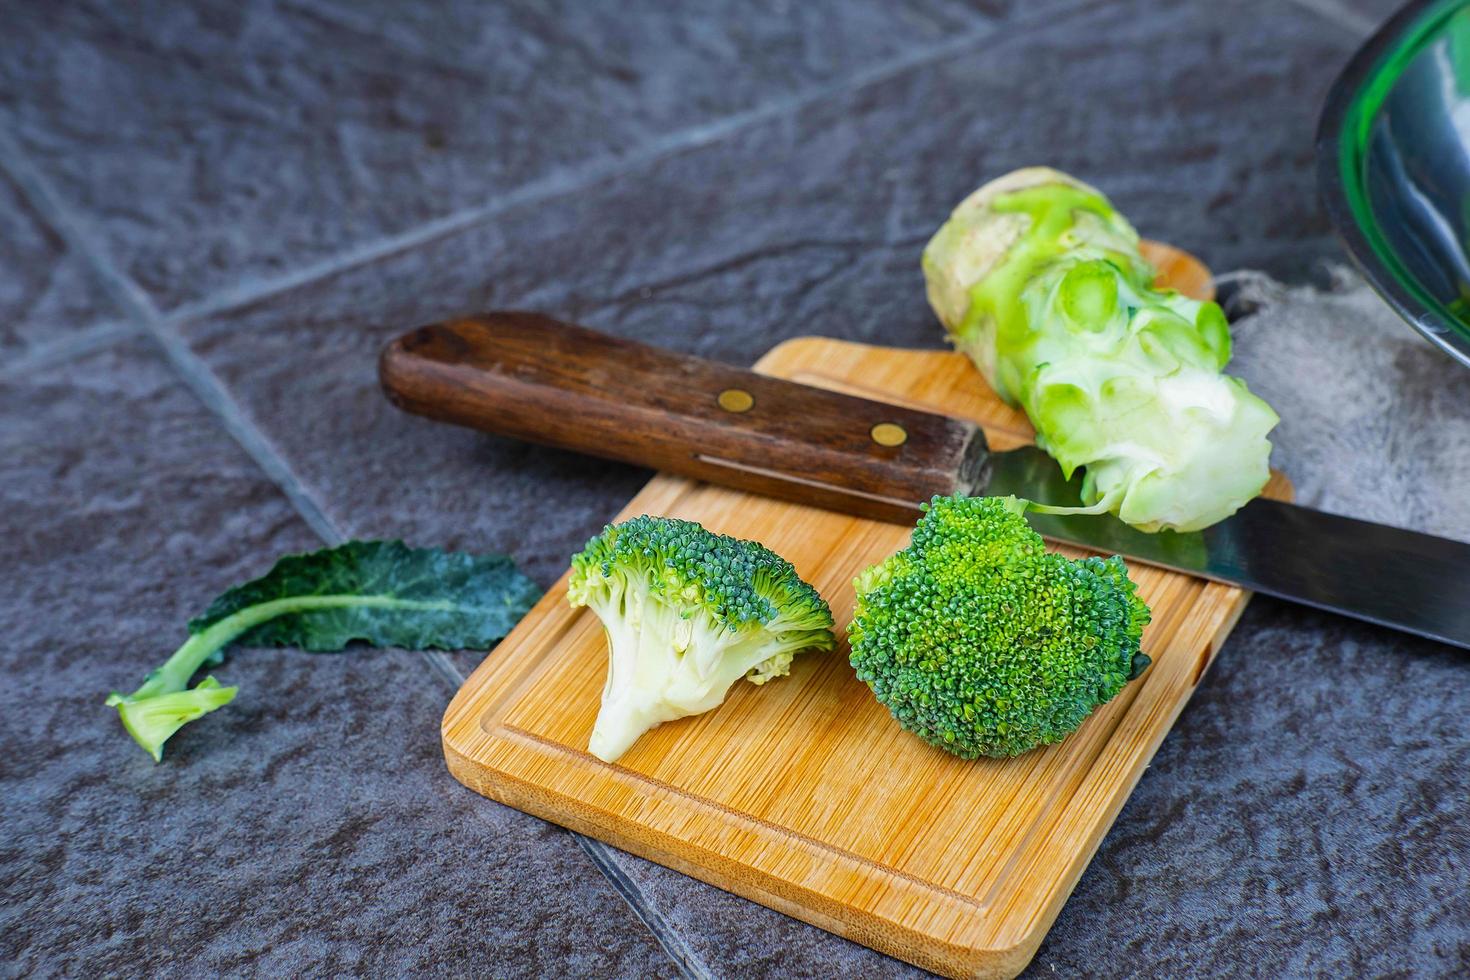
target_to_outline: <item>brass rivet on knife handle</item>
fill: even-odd
[[[883,422],[874,425],[870,431],[870,435],[873,441],[882,447],[896,447],[905,443],[909,436],[902,426],[891,422]]]
[[[743,413],[750,410],[754,404],[754,398],[749,392],[738,388],[729,388],[720,392],[717,398],[717,402],[721,408],[728,412],[735,413]]]
[[[645,466],[752,493],[904,524],[914,521],[921,500],[982,486],[986,454],[983,436],[975,423],[797,383],[599,333],[529,312],[497,312],[423,327],[387,345],[380,360],[380,380],[389,398],[403,410],[508,436]]]

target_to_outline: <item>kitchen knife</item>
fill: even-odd
[[[1035,446],[992,453],[979,426],[967,421],[791,382],[591,331],[535,313],[500,312],[423,327],[390,342],[380,357],[380,382],[391,401],[404,410],[439,420],[657,469],[745,491],[908,525],[935,494],[1008,494],[1062,507],[1079,504],[1080,476],[1067,481],[1054,461]],[[1218,581],[1470,648],[1470,544],[1259,498],[1228,519],[1199,532],[1140,533],[1111,516],[1026,515],[1043,536]]]

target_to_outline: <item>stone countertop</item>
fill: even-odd
[[[920,972],[842,939],[476,796],[446,775],[437,739],[441,710],[476,658],[365,650],[343,657],[247,651],[224,667],[240,698],[171,741],[164,765],[152,766],[99,702],[158,663],[205,601],[289,551],[365,536],[511,554],[544,585],[647,477],[647,472],[416,421],[389,409],[375,387],[374,355],[402,327],[492,307],[538,308],[628,336],[745,365],[783,338],[812,333],[900,345],[939,346],[918,275],[918,249],[956,201],[986,177],[1044,161],[1100,184],[1146,234],[1191,248],[1218,270],[1250,267],[1302,284],[1340,255],[1314,193],[1312,138],[1317,108],[1336,71],[1390,5],[1372,0],[1238,0],[1100,3],[1006,0],[768,0],[735,5],[333,2],[90,3],[15,5],[0,41],[0,486],[7,551],[0,661],[0,975],[194,975],[218,973],[648,976],[898,976]],[[1257,599],[1154,760],[1029,969],[1032,975],[1450,975],[1470,970],[1470,764],[1464,655],[1369,627]]]

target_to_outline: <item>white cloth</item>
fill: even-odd
[[[1297,502],[1329,511],[1470,541],[1470,370],[1422,338],[1355,274],[1338,268],[1329,289],[1286,286],[1258,273],[1240,272],[1221,278],[1235,291],[1229,306],[1251,311],[1234,322],[1234,358],[1226,370],[1241,377],[1278,412],[1282,420],[1272,434],[1272,463],[1294,482]]]

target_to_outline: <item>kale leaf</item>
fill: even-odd
[[[113,693],[105,703],[117,707],[126,730],[159,762],[164,742],[183,725],[231,701],[238,688],[221,686],[211,675],[190,689],[188,683],[201,666],[221,664],[227,646],[296,647],[314,652],[339,652],[354,642],[419,650],[486,649],[508,633],[540,597],[540,588],[518,571],[509,557],[409,548],[400,541],[353,541],[336,547],[282,558],[266,575],[229,589],[189,624],[190,638],[131,695]]]

